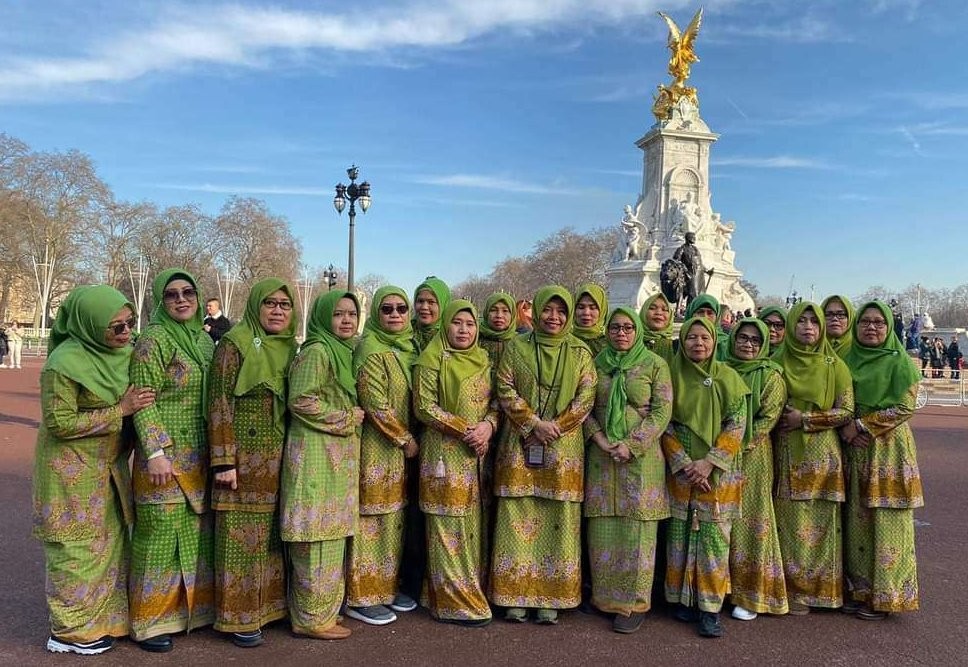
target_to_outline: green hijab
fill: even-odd
[[[770,371],[783,372],[782,367],[777,363],[770,360],[769,343],[769,330],[765,323],[755,318],[744,318],[735,324],[729,336],[725,362],[738,373],[750,389],[750,393],[747,399],[747,428],[744,438],[744,443],[751,439],[753,423],[761,404],[761,396],[765,379]],[[738,330],[746,324],[755,327],[764,341],[756,357],[751,360],[742,360],[735,355],[736,337]]]
[[[511,295],[503,292],[497,292],[490,295],[485,302],[480,318],[479,331],[479,335],[480,339],[491,341],[507,341],[513,338],[517,335],[517,311],[515,301]],[[498,303],[502,303],[508,307],[510,311],[510,323],[505,330],[501,331],[494,330],[490,325],[488,315],[491,308]]]
[[[353,353],[353,374],[356,376],[368,357],[378,353],[392,352],[400,365],[409,388],[412,383],[412,367],[417,354],[414,341],[412,321],[405,318],[405,328],[399,332],[389,332],[381,327],[379,310],[383,300],[392,294],[398,296],[410,307],[410,301],[405,291],[395,286],[385,286],[378,289],[374,295],[370,305],[370,312],[363,330],[363,336]]]
[[[579,326],[575,314],[569,314],[569,319],[574,319],[575,323],[573,329],[573,334],[581,340],[586,341],[597,339],[605,335],[606,321],[609,316],[607,295],[602,287],[594,283],[586,283],[579,286],[575,293],[575,306],[583,296],[588,295],[599,308],[599,317],[595,323],[587,327]]]
[[[868,410],[873,411],[895,406],[901,403],[911,386],[921,381],[920,373],[893,331],[893,313],[888,305],[879,301],[872,301],[865,304],[857,310],[858,315],[872,307],[879,310],[887,322],[887,339],[880,347],[868,347],[861,344],[857,335],[858,327],[854,326],[852,332],[854,342],[844,358],[853,378],[856,404]]]
[[[312,345],[320,345],[329,358],[339,384],[355,403],[357,399],[356,381],[352,365],[352,359],[354,346],[353,339],[345,340],[338,337],[333,328],[333,314],[339,301],[344,298],[352,299],[359,314],[360,306],[357,296],[351,292],[331,291],[316,297],[312,306],[307,324],[307,334],[302,349],[304,350]]]
[[[701,317],[694,317],[684,322],[679,334],[679,349],[669,366],[674,392],[672,420],[686,426],[710,448],[715,447],[715,441],[722,429],[722,419],[732,402],[749,394],[750,390],[739,375],[727,365],[716,358],[717,337],[715,324]],[[690,328],[698,323],[704,327],[714,339],[714,349],[710,359],[698,364],[687,357],[685,349],[685,341]]]
[[[600,373],[610,375],[612,378],[605,415],[605,432],[611,442],[623,440],[628,434],[625,412],[628,401],[626,385],[626,375],[629,370],[657,357],[645,347],[642,330],[646,328],[632,309],[625,307],[617,307],[608,316],[606,325],[610,325],[616,315],[621,314],[629,318],[635,326],[635,335],[632,347],[626,351],[617,351],[610,339],[608,344],[595,358],[596,366]]]
[[[277,433],[284,434],[285,428],[286,374],[296,351],[295,333],[297,325],[297,314],[292,310],[289,324],[285,330],[278,334],[267,334],[260,323],[260,313],[263,300],[280,289],[293,301],[291,288],[279,278],[269,278],[258,282],[251,288],[242,319],[226,333],[223,339],[229,339],[238,349],[243,359],[234,390],[234,396],[243,396],[260,384],[274,393],[273,425]]]
[[[769,305],[759,310],[757,318],[758,319],[765,322],[765,318],[771,314],[776,314],[786,323],[787,312],[784,307],[777,305]],[[769,348],[769,343],[767,346],[770,351],[771,356],[776,354],[783,344],[783,340],[776,348]],[[784,341],[787,334],[786,330],[784,328]],[[769,332],[769,327],[766,328]]]
[[[452,301],[442,313],[440,330],[418,357],[415,364],[439,371],[438,387],[439,405],[445,410],[452,413],[458,411],[460,390],[463,383],[478,375],[488,372],[489,358],[486,351],[478,346],[479,328],[469,349],[460,350],[453,347],[447,337],[448,326],[453,318],[461,311],[469,312],[476,320],[478,315],[474,306],[470,301],[460,299]]]
[[[787,334],[779,351],[772,358],[783,367],[789,398],[798,400],[812,409],[827,410],[833,406],[836,396],[837,354],[825,335],[825,321],[822,308],[813,302],[802,301],[792,307],[787,315],[786,322]],[[805,346],[796,339],[795,330],[798,319],[809,309],[813,311],[819,320],[820,334],[819,342],[811,346]]]
[[[538,414],[541,419],[553,418],[565,412],[576,395],[579,381],[579,377],[575,347],[588,347],[570,332],[573,326],[574,304],[570,292],[563,287],[556,285],[549,285],[538,290],[533,301],[534,330],[526,336],[533,353],[528,358],[530,368],[534,373],[539,385],[547,390],[556,386],[560,387],[555,405],[554,415]],[[540,318],[544,308],[555,296],[565,303],[567,314],[567,321],[561,332],[552,335],[544,332],[541,327]],[[541,405],[532,407],[538,413],[544,412]]]
[[[640,309],[639,314],[639,320],[643,323],[642,331],[642,335],[645,341],[650,341],[657,344],[661,340],[673,341],[674,335],[673,331],[675,314],[671,305],[663,293],[658,292],[647,299]],[[664,301],[669,312],[668,322],[662,330],[654,330],[650,329],[647,323],[648,312],[651,305],[658,300]]]
[[[845,309],[848,314],[847,331],[838,339],[828,338],[831,345],[840,358],[844,358],[852,346],[854,339],[852,332],[854,328],[856,313],[851,301],[845,296],[835,294],[827,297],[821,304],[821,311],[825,310],[830,301],[835,300],[840,300],[843,304]],[[893,316],[889,319],[889,323],[893,326]]]
[[[134,313],[134,307],[122,293],[108,285],[89,285],[75,288],[60,306],[51,334],[50,349],[44,370],[53,370],[78,383],[109,404],[117,404],[129,385],[129,362],[132,349],[130,345],[119,348],[112,348],[105,342],[108,326],[116,314],[126,306]]]
[[[423,348],[436,335],[440,328],[443,313],[450,301],[451,295],[449,287],[441,280],[434,276],[428,276],[415,290],[412,305],[416,303],[417,296],[419,292],[426,289],[432,292],[438,300],[440,316],[432,325],[422,325],[418,321],[415,309],[412,317],[413,335],[419,349]]]
[[[211,360],[204,352],[199,343],[201,336],[207,336],[203,328],[202,306],[204,302],[196,280],[192,275],[182,269],[169,269],[160,273],[154,280],[152,291],[155,306],[150,317],[149,324],[163,329],[175,342],[177,347],[188,355],[201,367],[203,375],[207,376]],[[189,282],[196,291],[197,308],[194,316],[186,322],[177,322],[167,311],[164,304],[164,291],[168,284],[177,278]]]
[[[719,325],[720,305],[717,299],[711,295],[703,293],[699,295],[689,303],[685,315],[685,319],[688,320],[694,317],[697,310],[702,307],[707,307],[712,309],[716,314],[714,325],[714,332],[717,338],[717,343],[716,358],[721,361],[724,361],[728,346],[729,335],[721,329]]]

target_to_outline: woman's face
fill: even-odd
[[[817,344],[820,338],[820,323],[815,313],[812,309],[808,309],[801,314],[796,323],[794,334],[797,341],[803,345],[810,346]]]
[[[440,305],[433,291],[429,289],[422,289],[416,294],[414,306],[418,323],[422,325],[430,325],[436,322],[440,316]]]
[[[754,359],[758,356],[764,343],[763,339],[759,330],[756,326],[749,324],[745,324],[740,327],[735,336],[735,342],[733,352],[734,356],[742,360],[747,361]]]
[[[628,351],[633,346],[636,336],[636,323],[627,316],[621,313],[617,313],[612,317],[607,330],[607,336],[613,348],[621,352]]]
[[[177,322],[185,322],[191,320],[197,312],[199,307],[196,290],[191,283],[183,279],[173,279],[165,286],[163,294],[163,305],[169,316]]]
[[[449,344],[454,348],[458,350],[465,350],[470,348],[474,343],[477,332],[477,321],[469,311],[463,310],[456,313],[447,326],[447,336]]]
[[[592,297],[587,294],[583,294],[579,299],[576,305],[576,322],[578,326],[585,327],[589,327],[593,326],[598,322],[600,315],[600,308]]]
[[[128,306],[124,306],[112,318],[105,332],[105,344],[112,348],[117,349],[125,347],[130,343],[132,330],[136,323],[132,311]]]
[[[882,312],[877,307],[868,307],[861,314],[856,323],[857,335],[859,343],[866,347],[879,347],[885,343],[889,334],[891,333],[890,324],[884,317]]]
[[[702,306],[695,311],[693,315],[696,317],[700,317],[705,319],[715,324],[718,319],[718,314],[713,308],[706,306]]]
[[[783,340],[785,336],[785,320],[777,313],[771,313],[763,319],[769,331],[769,342],[771,346],[779,345]]]
[[[277,290],[264,299],[260,307],[259,321],[261,326],[266,333],[272,335],[280,334],[289,326],[292,316],[292,301],[284,290]]]
[[[390,333],[400,333],[406,326],[407,320],[408,306],[406,302],[401,296],[395,294],[391,294],[384,297],[379,308],[379,319],[381,328]]]
[[[846,308],[842,301],[838,299],[831,299],[824,308],[824,316],[826,324],[827,337],[837,339],[848,333],[848,313]]]
[[[563,300],[557,297],[552,297],[544,306],[539,316],[539,326],[544,333],[551,335],[555,335],[561,333],[564,329],[568,320],[568,316],[567,307]]]
[[[331,325],[334,333],[340,340],[347,340],[353,337],[357,333],[358,323],[358,311],[354,300],[348,297],[343,297],[338,300],[333,312]]]
[[[657,331],[664,329],[669,324],[670,314],[670,310],[668,305],[665,300],[656,298],[649,306],[646,313],[645,324],[650,330]]]
[[[715,340],[708,330],[702,324],[696,323],[691,326],[686,335],[683,346],[686,356],[695,363],[701,363],[711,358],[714,348]]]
[[[511,320],[511,311],[504,302],[498,301],[488,310],[487,316],[489,328],[499,332],[506,330],[510,324]]]

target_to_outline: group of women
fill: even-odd
[[[692,302],[677,337],[669,302],[655,294],[637,312],[622,306],[609,311],[605,292],[598,285],[541,288],[530,303],[494,293],[480,312],[431,276],[410,295],[390,285],[375,292],[361,337],[359,300],[351,292],[326,292],[311,304],[306,338],[297,350],[293,292],[282,280],[265,279],[252,287],[243,318],[215,347],[202,328],[198,282],[184,270],[163,271],[153,282],[154,311],[132,349],[133,305],[106,285],[76,288],[59,308],[41,381],[42,418],[35,467],[34,524],[45,551],[51,651],[98,654],[127,633],[148,651],[170,651],[174,634],[211,624],[243,649],[264,643],[262,626],[288,616],[294,634],[319,639],[347,638],[340,614],[374,625],[385,625],[421,604],[439,621],[475,628],[489,623],[496,606],[510,622],[558,623],[558,611],[587,603],[612,617],[615,632],[636,632],[651,606],[657,547],[664,532],[664,592],[680,620],[697,623],[702,636],[722,635],[719,613],[728,596],[736,619],[841,607],[869,620],[918,607],[912,511],[923,502],[909,420],[919,374],[891,331],[890,308],[874,301],[854,311],[845,297],[798,305],[788,313],[772,308],[736,323],[728,335],[717,328],[719,305],[706,294]]]

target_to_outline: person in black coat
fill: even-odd
[[[947,358],[949,366],[951,370],[951,379],[960,379],[961,360],[963,355],[960,351],[957,339],[957,336],[952,336],[950,344],[947,348]]]
[[[215,298],[209,298],[206,303],[206,316],[203,321],[203,328],[217,345],[220,339],[232,326],[231,322],[221,311],[221,304],[219,299]]]

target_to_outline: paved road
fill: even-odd
[[[498,621],[483,629],[467,629],[435,623],[422,611],[404,615],[398,623],[380,629],[347,620],[355,635],[341,643],[294,639],[283,622],[268,629],[266,646],[247,651],[235,648],[214,631],[204,630],[176,638],[176,652],[163,656],[148,655],[126,640],[100,658],[48,655],[42,648],[48,632],[43,593],[43,559],[40,545],[30,537],[30,475],[39,409],[38,388],[39,360],[29,359],[23,371],[0,370],[0,502],[7,511],[0,513],[0,556],[5,584],[0,587],[0,665],[131,664],[271,664],[275,666],[308,664],[358,665],[528,665],[669,665],[713,667],[723,665],[873,666],[884,665],[968,665],[968,557],[965,484],[968,473],[968,408],[927,407],[915,416],[914,423],[928,506],[916,513],[922,611],[891,618],[883,622],[866,622],[834,612],[814,613],[805,617],[765,617],[748,624],[725,618],[726,637],[718,640],[700,640],[692,627],[676,623],[662,606],[656,608],[639,633],[625,637],[611,632],[609,620],[572,612],[563,615],[559,626],[511,625]]]

